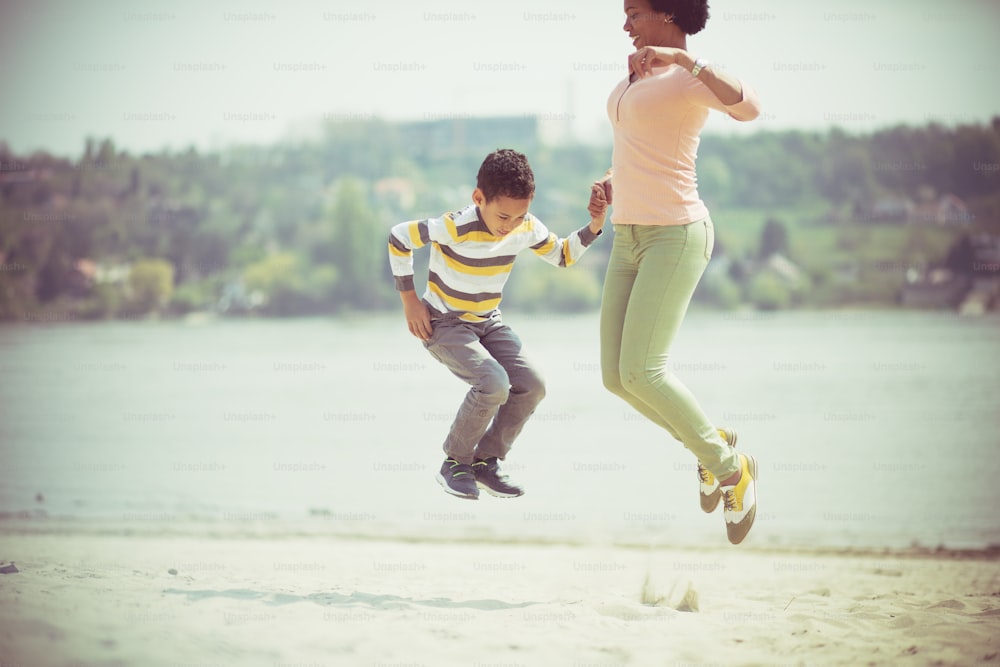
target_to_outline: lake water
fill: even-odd
[[[20,325],[0,329],[0,512],[45,511],[49,516],[122,521],[152,529],[191,521],[341,532],[524,539],[611,539],[670,544],[726,544],[721,512],[710,516],[698,510],[694,457],[600,386],[596,314],[546,318],[514,313],[506,314],[547,376],[549,393],[508,458],[507,471],[529,491],[520,499],[464,501],[445,495],[432,478],[444,457],[439,446],[466,388],[433,360],[406,331],[401,313],[340,319]],[[949,313],[879,312],[735,313],[691,312],[672,353],[673,366],[718,424],[738,428],[741,446],[758,458],[760,509],[751,540],[758,545],[903,546],[912,544],[977,547],[1000,543],[1000,458],[1000,318],[961,319]]]

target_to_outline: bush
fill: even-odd
[[[78,310],[79,316],[83,319],[111,319],[117,316],[123,302],[123,295],[120,286],[107,283],[102,283],[94,286],[88,298],[83,301]]]
[[[173,279],[174,271],[173,267],[169,262],[159,259],[146,259],[137,261],[132,265],[128,280],[130,304],[136,314],[145,314],[161,308],[169,302],[173,292]]]
[[[578,312],[593,309],[600,305],[602,285],[591,270],[577,266],[566,269],[555,268],[533,258],[525,257],[523,261],[519,261],[505,290],[505,301],[509,301],[519,309],[530,312],[546,311],[563,312]]]
[[[210,305],[212,298],[204,284],[186,283],[179,286],[175,291],[170,304],[170,310],[174,313],[180,315],[186,314],[193,311],[204,310]]]
[[[726,272],[718,271],[710,271],[705,273],[695,293],[695,299],[701,302],[726,309],[731,309],[736,307],[741,303],[742,297],[740,286],[729,277]]]
[[[293,316],[328,311],[336,307],[333,298],[339,275],[336,267],[325,265],[310,269],[299,255],[288,251],[271,255],[247,267],[243,275],[247,290],[252,294],[256,292],[263,296],[262,309],[265,313],[282,316]]]
[[[766,271],[755,275],[749,287],[749,297],[754,306],[762,310],[776,310],[790,306],[792,294],[790,289],[776,276]]]

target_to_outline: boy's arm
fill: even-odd
[[[431,337],[432,329],[429,311],[426,305],[417,295],[414,289],[404,291],[400,291],[400,296],[404,310],[404,315],[408,325],[408,328],[412,335],[422,340],[427,340]]]
[[[598,181],[592,185],[588,211],[592,218],[588,225],[572,233],[563,240],[552,233],[538,220],[534,218],[535,234],[541,239],[530,248],[544,260],[558,267],[567,267],[573,265],[602,232],[607,208],[607,191],[603,182]]]
[[[426,306],[415,293],[413,278],[413,249],[422,247],[430,241],[430,220],[421,220],[401,223],[390,229],[388,248],[391,269],[394,279],[395,286],[400,295],[404,310],[404,314],[411,334],[423,340],[427,340],[431,334],[430,316]]]

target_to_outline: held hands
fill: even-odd
[[[644,46],[628,56],[629,71],[639,78],[644,78],[652,74],[652,68],[674,64],[684,65],[683,59],[688,53],[682,49],[670,47]]]
[[[611,194],[612,196],[610,177],[605,178],[592,184],[590,200],[588,206],[588,211],[591,217],[590,230],[595,233],[599,232],[603,226],[605,219],[607,208],[611,202]]]

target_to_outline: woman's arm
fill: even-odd
[[[650,75],[654,66],[677,64],[692,72],[697,59],[685,50],[671,47],[652,47],[646,46],[629,55],[629,68],[641,78]],[[700,69],[697,77],[718,99],[724,106],[732,106],[744,101],[744,93],[742,84],[738,79],[727,73],[709,65]]]
[[[708,65],[700,70],[697,77],[705,86],[709,88],[724,105],[731,106],[743,101],[743,92],[742,85],[738,79],[715,67]],[[681,50],[677,56],[676,63],[690,71],[694,70],[696,60],[689,52]]]

